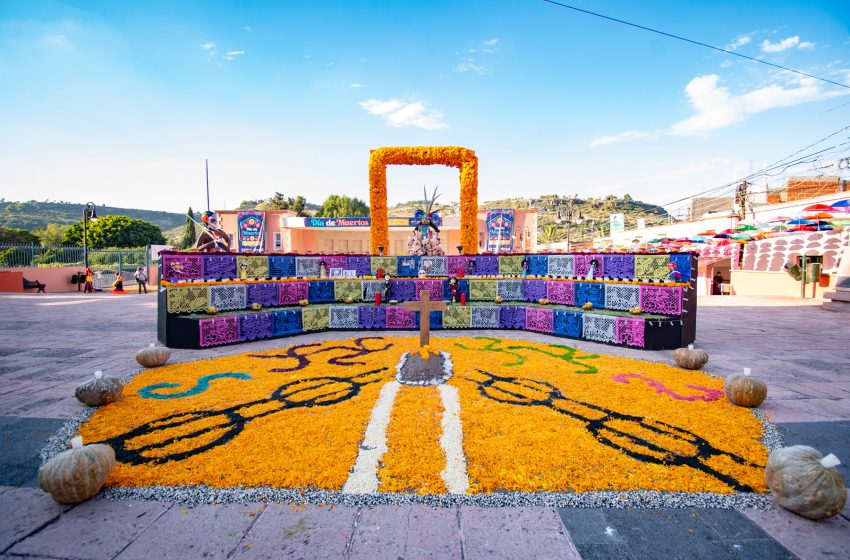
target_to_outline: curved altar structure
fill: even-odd
[[[158,298],[158,340],[171,348],[201,348],[324,330],[411,330],[419,328],[419,312],[405,310],[401,302],[419,299],[420,292],[428,290],[431,300],[451,300],[450,276],[458,278],[456,300],[465,299],[467,305],[449,304],[445,312],[431,311],[431,329],[514,329],[534,331],[558,336],[653,350],[678,348],[694,341],[696,321],[696,284],[697,256],[690,253],[651,254],[613,253],[470,255],[432,257],[348,255],[307,255],[161,252],[160,257],[160,288]],[[385,281],[376,277],[380,271],[390,276],[391,303],[375,304],[375,294],[383,291]],[[673,263],[681,277],[669,282],[669,263]],[[640,314],[629,312],[640,306]]]

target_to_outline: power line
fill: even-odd
[[[850,86],[824,78],[755,58],[722,48],[655,29],[583,9],[552,0],[541,0],[544,2],[557,6],[619,23],[672,38],[739,57],[755,62],[763,64],[801,75],[844,88],[850,89]]]
[[[667,206],[682,202],[694,197],[707,194],[724,189],[737,184],[742,180],[747,180],[761,176],[765,171],[772,171],[794,156],[844,131],[850,129],[850,126],[846,126],[833,133],[799,150],[772,163],[760,172],[754,173],[742,178],[708,190],[693,194],[660,206]],[[788,163],[794,164],[805,158],[815,156],[844,144],[842,143],[801,157]]]

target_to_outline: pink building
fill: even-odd
[[[288,210],[265,210],[265,252],[273,252],[329,254],[364,254],[369,252],[370,218],[324,218],[298,217]],[[533,252],[537,242],[538,213],[536,209],[516,209],[513,233],[504,232],[505,237],[510,236],[513,242],[513,252]],[[413,231],[412,217],[389,217],[390,246],[384,252],[389,255],[407,255],[407,242]],[[439,227],[442,244],[447,254],[456,254],[460,239],[460,218],[456,216],[444,217]],[[237,231],[237,210],[222,210],[218,211],[223,229],[231,236],[233,250],[238,250]],[[486,210],[478,211],[479,253],[486,250]]]

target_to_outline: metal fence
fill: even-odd
[[[82,247],[76,246],[44,246],[32,244],[0,244],[0,268],[44,267],[61,266],[81,266],[84,259],[84,252]]]
[[[90,267],[94,273],[94,288],[103,289],[110,287],[115,280],[115,274],[119,272],[125,285],[136,285],[134,273],[138,267],[145,267],[146,272],[149,265],[149,253],[147,249],[121,250],[98,249],[89,251],[88,259]]]
[[[0,268],[34,268],[70,266],[79,267],[81,272],[85,261],[85,252],[83,247],[75,246],[43,246],[32,244],[0,244]],[[134,272],[139,267],[148,267],[150,263],[148,247],[139,249],[88,249],[89,266],[95,274],[95,288],[108,288],[115,280],[115,272],[119,273],[124,280],[125,285],[135,285]]]

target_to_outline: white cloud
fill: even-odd
[[[700,135],[740,122],[755,114],[772,109],[803,104],[845,94],[837,91],[824,91],[819,81],[809,78],[793,79],[787,86],[775,84],[762,87],[737,95],[732,95],[727,88],[719,86],[719,76],[712,74],[694,78],[685,88],[690,104],[697,111],[694,116],[676,123],[664,133],[675,136]]]
[[[498,52],[497,46],[499,42],[499,38],[492,38],[482,42],[474,47],[463,51],[458,51],[455,53],[462,56],[459,63],[454,67],[453,71],[457,73],[465,73],[470,72],[479,75],[487,75],[492,73],[492,66],[482,61],[478,58],[473,58],[473,55],[481,55],[485,58]]]
[[[436,110],[427,109],[426,104],[420,101],[405,102],[400,100],[394,99],[387,100],[369,99],[358,104],[370,114],[381,116],[390,127],[398,127],[412,126],[428,130],[435,130],[448,127],[443,121],[444,115]]]
[[[253,33],[253,31],[251,27],[249,26],[243,26],[243,30],[244,30],[249,33]]]
[[[731,50],[733,51],[743,46],[748,44],[752,41],[752,37],[748,35],[740,35],[734,39],[732,43],[731,43],[725,47],[727,50]]]
[[[716,130],[744,121],[753,115],[773,109],[794,106],[847,94],[843,91],[825,90],[820,82],[812,78],[797,78],[789,79],[783,84],[773,84],[761,87],[736,95],[731,93],[729,89],[720,85],[720,78],[716,73],[693,78],[685,88],[689,103],[695,111],[694,115],[678,122],[666,129],[652,132],[630,131],[595,139],[588,146],[595,147],[633,140],[657,138],[661,136],[683,136],[706,135]],[[787,77],[783,72],[776,76]]]
[[[202,43],[201,48],[205,50],[214,50],[216,45],[212,42],[207,42],[203,44]]]
[[[66,35],[62,34],[50,34],[42,36],[42,42],[49,47],[59,48],[65,50],[71,50],[75,48],[75,46],[72,41],[68,39]]]
[[[627,131],[616,135],[608,136],[595,139],[588,146],[592,148],[621,142],[646,138],[653,135],[650,133],[635,131]]]
[[[815,47],[815,43],[805,41],[798,43],[798,48],[801,49],[811,49]]]
[[[475,61],[475,59],[469,58],[464,58],[454,67],[453,72],[460,73],[472,72],[478,75],[486,75],[492,73],[492,68],[485,64],[480,64]]]
[[[352,83],[347,86],[351,89],[361,89],[365,87],[367,87],[363,84],[359,83]]]
[[[225,55],[224,59],[230,61],[234,60],[237,56],[241,56],[245,55],[245,51],[243,50],[239,50],[235,51],[228,51],[226,57]]]
[[[761,43],[761,50],[765,53],[775,53],[784,51],[797,46],[800,42],[799,36],[791,36],[776,43],[772,43],[766,39]]]

